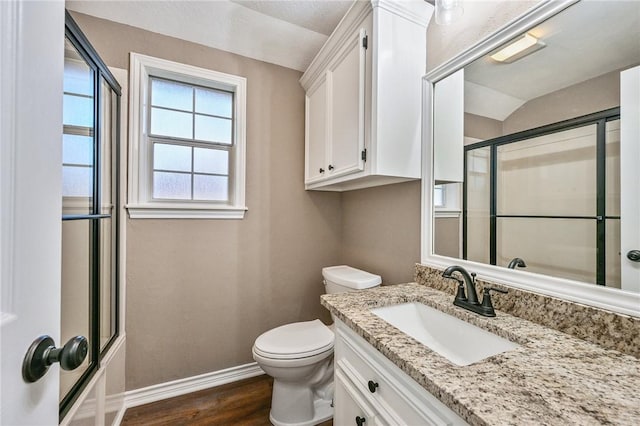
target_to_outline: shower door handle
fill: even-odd
[[[640,262],[640,250],[630,250],[627,254],[627,258],[632,261],[635,262]]]

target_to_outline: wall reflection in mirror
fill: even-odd
[[[625,147],[640,144],[639,132],[629,132],[621,140],[621,126],[640,119],[636,114],[627,120],[624,102],[638,102],[640,91],[631,85],[640,78],[640,2],[614,1],[583,1],[577,3],[435,84],[434,93],[434,254],[447,256],[632,291],[640,291],[640,264],[628,260],[625,245],[640,249],[640,211],[621,213],[621,200],[637,199],[640,193],[638,180],[621,184],[621,170],[638,168],[637,161],[625,157]],[[438,127],[457,128],[464,129],[460,150],[452,161],[450,148],[440,143]],[[459,115],[449,107],[445,122],[439,114],[439,99],[452,99],[450,88],[458,80]],[[453,162],[462,163],[457,177],[439,178],[438,170],[459,168]]]

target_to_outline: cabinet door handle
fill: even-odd
[[[323,173],[326,171],[322,168],[319,168],[319,173]]]
[[[356,419],[356,425],[359,426],[363,426],[366,421],[366,419],[364,417],[356,416],[355,421]]]
[[[376,387],[377,389],[379,385],[378,383],[371,380],[369,380],[368,383],[368,388],[371,393],[375,393],[376,391]]]
[[[329,165],[328,168],[329,170],[333,170],[335,168],[331,165]]]

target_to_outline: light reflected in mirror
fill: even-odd
[[[581,1],[525,32],[539,40],[540,45],[501,63],[491,58],[502,46],[466,66],[464,73],[464,103],[460,105],[459,120],[448,117],[447,124],[459,122],[464,130],[462,162],[464,174],[454,181],[435,178],[433,250],[435,254],[504,267],[509,266],[531,272],[632,291],[640,291],[640,273],[621,248],[621,238],[630,222],[640,221],[640,212],[621,217],[621,199],[638,196],[638,184],[621,190],[621,168],[638,166],[620,157],[621,144],[640,143],[640,135],[621,141],[620,134],[621,72],[640,66],[640,2],[612,1]],[[449,76],[434,86],[434,97],[447,95],[438,90]],[[434,162],[439,162],[438,143],[434,141]],[[438,114],[436,106],[434,125],[437,139]]]

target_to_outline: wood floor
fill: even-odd
[[[270,425],[269,416],[273,379],[264,375],[157,402],[128,409],[121,424],[123,426],[196,425],[232,425],[253,426]],[[332,420],[320,424],[322,426],[332,426]]]

